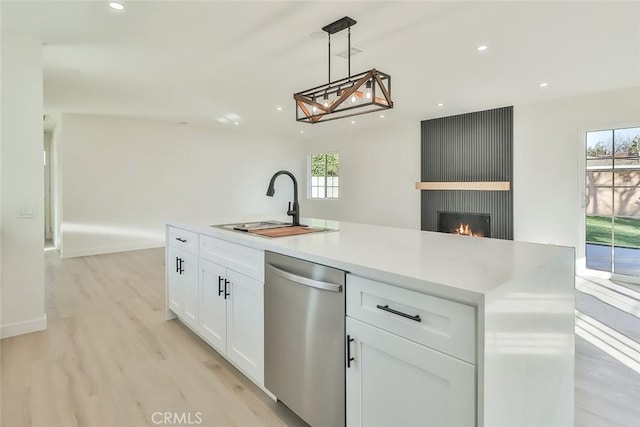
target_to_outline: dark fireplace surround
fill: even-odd
[[[435,183],[496,182],[509,182],[508,191],[491,190],[433,189],[421,190],[421,230],[454,233],[462,225],[466,224],[478,234],[493,238],[513,240],[513,106],[421,121],[421,181]],[[460,218],[461,214],[467,218]]]

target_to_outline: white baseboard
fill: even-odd
[[[2,339],[44,330],[48,329],[47,328],[47,315],[43,313],[43,317],[41,318],[5,325],[0,326],[0,337]]]
[[[95,248],[88,248],[73,250],[64,250],[60,251],[60,258],[69,258],[104,254],[113,253],[156,248],[165,246],[165,241],[159,241],[157,242],[147,242],[143,243],[122,245],[109,247]]]

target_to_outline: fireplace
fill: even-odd
[[[438,211],[438,231],[441,232],[457,234],[478,237],[491,237],[491,223],[489,214],[484,214],[460,212],[446,212]]]

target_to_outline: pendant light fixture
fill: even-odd
[[[393,102],[391,98],[391,76],[375,69],[352,75],[350,63],[351,53],[351,26],[355,25],[356,21],[348,17],[344,17],[322,28],[328,35],[328,84],[316,87],[293,94],[296,105],[296,120],[309,123],[316,123],[393,108]],[[345,29],[348,29],[348,47],[347,51],[348,67],[348,77],[331,82],[331,35]]]

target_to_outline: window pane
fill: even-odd
[[[616,166],[627,166],[632,165],[636,166],[640,165],[639,149],[640,141],[640,128],[628,128],[624,129],[618,129],[614,130],[614,146]]]
[[[327,176],[335,177],[339,176],[339,158],[337,153],[330,153],[326,155],[327,157]]]
[[[318,196],[318,187],[313,186],[311,190],[311,197],[313,198],[317,198]]]
[[[613,134],[612,130],[607,130],[603,131],[587,132],[587,159],[607,157],[611,157],[613,153]]]
[[[325,154],[316,154],[312,156],[312,162],[311,166],[312,172],[312,176],[320,177],[324,177],[326,174]]]
[[[318,198],[324,198],[325,196],[325,188],[323,187],[319,187],[318,190]]]

